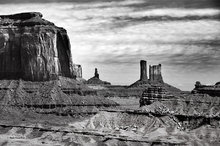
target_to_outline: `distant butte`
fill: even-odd
[[[100,80],[98,70],[96,67],[95,70],[94,77],[90,78],[86,83],[88,84],[97,85],[111,85],[111,83],[109,82]]]
[[[148,80],[147,69],[147,61],[143,60],[141,60],[140,63],[140,79],[131,85],[131,87],[146,86],[148,86],[153,83],[164,83],[161,72],[161,66],[162,66],[161,64],[157,65],[149,66],[149,78]]]
[[[141,60],[140,63],[140,79],[134,83],[129,86],[129,88],[146,88],[154,86],[159,86],[163,87],[168,91],[177,92],[179,92],[182,91],[168,84],[163,81],[162,72],[162,66],[161,64],[155,65],[149,65],[149,77],[148,79],[147,70],[147,61],[143,60]]]

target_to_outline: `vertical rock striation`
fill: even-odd
[[[141,60],[140,63],[140,79],[141,81],[145,81],[148,80],[147,73],[147,61],[143,60]]]
[[[150,64],[149,69],[149,81],[152,82],[159,83],[163,83],[163,80],[161,72],[161,64],[157,65],[155,65],[151,66]]]
[[[147,74],[147,61],[143,60],[141,60],[140,63],[140,79],[134,83],[129,86],[130,87],[141,87],[144,86],[142,87],[149,86],[150,86]]]
[[[78,64],[74,64],[74,69],[76,73],[76,78],[82,78],[82,66]]]
[[[56,26],[52,23],[46,20],[42,19],[42,13],[19,13],[21,14],[9,15],[4,15],[0,16],[0,79],[21,79],[33,81],[44,81],[56,79],[60,76],[75,78],[76,74],[74,71],[71,54],[69,38],[68,38],[66,30],[62,28]]]

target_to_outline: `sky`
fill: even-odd
[[[179,1],[171,0],[85,0],[67,0],[63,1],[59,0],[48,0],[44,1],[28,0],[5,0],[0,2],[0,15],[21,12],[34,11],[41,12],[44,18],[55,23],[57,26],[64,27],[67,31],[71,42],[71,46],[73,62],[77,64],[81,64],[83,68],[83,78],[88,79],[94,75],[94,68],[98,68],[101,79],[108,81],[116,85],[128,85],[138,80],[140,76],[139,70],[139,60],[147,60],[148,65],[162,64],[162,73],[164,81],[183,90],[192,90],[196,81],[200,81],[205,84],[214,84],[220,80],[220,3],[216,0],[183,0]]]

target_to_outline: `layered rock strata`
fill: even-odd
[[[214,96],[220,97],[220,82],[218,82],[214,85],[202,85],[198,80],[195,85],[195,87],[192,92],[192,93],[197,94],[207,94],[211,96],[212,96],[216,97]]]
[[[161,64],[157,65],[155,65],[151,66],[150,64],[149,69],[149,73],[150,77],[149,75],[149,81],[152,82],[156,82],[163,83],[163,80],[161,72]]]
[[[95,91],[90,89],[84,85],[75,80],[76,81],[71,81],[71,79],[60,78],[59,80],[48,81],[40,82],[32,82],[20,80],[0,80],[0,109],[4,109],[6,110],[11,108],[14,109],[25,108],[29,111],[33,110],[33,112],[40,114],[47,114],[60,115],[58,114],[67,115],[90,114],[98,113],[98,108],[112,106],[118,106],[118,104],[113,101],[97,96]]]
[[[143,60],[141,60],[140,63],[140,79],[141,81],[145,81],[148,80],[147,73],[147,61]]]
[[[140,102],[141,109],[140,112],[146,113],[150,113],[154,115],[164,116],[165,115],[176,117],[183,127],[188,129],[192,129],[197,128],[203,125],[211,125],[214,127],[218,127],[220,126],[219,122],[220,118],[220,109],[219,105],[220,101],[220,98],[216,97],[212,97],[206,94],[197,94],[183,93],[178,95],[178,94],[175,95],[166,91],[163,87],[158,86],[154,86],[145,90],[142,95],[139,102]]]
[[[56,79],[60,76],[75,78],[76,74],[74,70],[72,61],[70,44],[68,36],[66,30],[63,28],[55,26],[53,23],[43,19],[41,13],[19,13],[21,14],[9,15],[1,15],[0,18],[0,79],[22,79],[32,81],[46,81]]]

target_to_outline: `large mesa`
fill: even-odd
[[[71,55],[71,51],[69,39],[66,30],[63,28],[55,26],[53,23],[46,20],[42,18],[42,13],[33,12],[31,13],[23,13],[12,15],[1,15],[0,18],[0,79],[21,79],[31,81],[45,81],[57,79],[60,76],[75,78],[76,76],[73,65]]]
[[[65,29],[56,26],[52,23],[42,18],[42,14],[38,13],[23,13],[19,14],[0,16],[0,108],[0,113],[2,113],[2,107],[11,108],[16,111],[23,113],[21,108],[26,108],[27,112],[33,112],[41,115],[50,114],[55,116],[58,115],[73,115],[78,116],[78,114],[94,114],[99,110],[95,107],[99,106],[112,105],[112,103],[117,106],[115,102],[109,100],[103,99],[97,95],[96,91],[93,90],[79,81],[82,77],[82,69],[81,65],[74,64],[72,63],[70,43]],[[4,109],[3,113],[7,113],[8,111]],[[20,116],[12,116],[15,117],[22,117]]]

